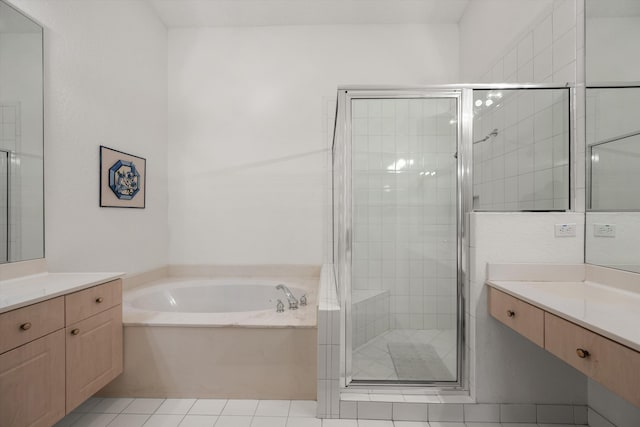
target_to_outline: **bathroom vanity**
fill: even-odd
[[[122,310],[122,281],[119,274],[105,273],[52,274],[44,273],[12,280],[0,281],[0,387],[0,425],[4,427],[15,426],[51,426],[120,374],[123,368]]]
[[[547,268],[564,270],[564,280],[554,280],[550,277],[532,277],[528,280],[525,273],[518,279],[518,267],[499,265],[489,265],[488,312],[496,319],[636,406],[640,406],[640,330],[637,326],[640,322],[640,295],[629,285],[638,280],[638,275],[595,266],[552,266]],[[499,271],[492,276],[491,269]]]

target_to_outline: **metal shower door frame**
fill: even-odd
[[[341,339],[341,347],[340,387],[353,388],[369,388],[376,385],[408,387],[406,386],[428,386],[433,390],[468,390],[469,364],[466,355],[466,323],[467,312],[465,291],[469,288],[469,213],[472,207],[472,152],[473,88],[444,85],[417,89],[407,88],[339,88],[336,114],[343,113],[335,122],[341,126],[336,131],[336,138],[342,134],[344,151],[337,154],[343,156],[345,180],[343,219],[346,229],[345,235],[340,237],[345,239],[344,259],[340,260],[344,266],[344,285],[338,288],[342,314]],[[457,265],[457,370],[456,381],[396,381],[382,380],[353,382],[352,373],[352,308],[351,304],[352,270],[352,161],[351,156],[352,139],[351,100],[356,99],[408,99],[419,99],[432,98],[451,98],[457,100],[457,140],[456,185]]]

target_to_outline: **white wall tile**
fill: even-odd
[[[348,401],[340,400],[340,418],[347,419],[357,419],[357,402],[353,401]]]
[[[552,15],[548,15],[542,22],[538,24],[534,30],[534,56],[540,54],[544,50],[549,47],[552,43],[553,35]]]
[[[518,44],[518,59],[517,63],[519,68],[523,67],[526,63],[530,62],[533,58],[533,35],[529,32]]]
[[[427,421],[427,413],[428,407],[426,403],[409,403],[393,402],[393,420],[416,421]]]
[[[551,45],[536,55],[534,59],[534,82],[543,82],[552,75],[553,67],[553,63],[552,50]]]
[[[464,418],[465,422],[479,422],[496,423],[500,421],[500,405],[496,404],[464,404]]]
[[[576,59],[576,36],[575,29],[571,29],[553,43],[553,71],[557,71],[559,70]]]
[[[464,419],[464,412],[462,404],[429,404],[428,413],[429,421],[433,426],[433,422],[462,422]]]
[[[363,419],[382,420],[392,420],[392,402],[374,402],[358,401],[357,404],[358,417]]]
[[[570,424],[574,424],[573,405],[537,405],[537,419],[538,423],[551,423],[562,424],[560,423]]]
[[[509,422],[510,423],[536,423],[537,419],[536,406],[532,404],[527,405],[521,404],[502,404],[500,407],[500,421],[503,423]]]
[[[575,0],[562,0],[556,3],[553,13],[553,39],[556,40],[565,34],[571,28],[575,27],[576,17]]]

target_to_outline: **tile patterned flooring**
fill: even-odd
[[[553,424],[467,423],[443,422],[414,422],[404,421],[316,419],[316,401],[290,400],[179,399],[123,398],[91,398],[58,423],[53,427],[225,427],[577,427],[573,425]]]
[[[354,350],[352,363],[353,369],[353,378],[360,380],[397,380],[398,378],[387,344],[395,342],[419,344],[431,344],[442,360],[445,365],[453,375],[456,371],[456,340],[457,334],[455,329],[429,329],[425,330],[411,329],[392,329],[382,334],[359,347]],[[431,380],[429,377],[424,380]]]

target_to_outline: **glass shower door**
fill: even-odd
[[[459,379],[458,346],[460,332],[458,270],[458,152],[460,104],[460,93],[453,91],[417,96],[380,97],[351,95],[347,104],[350,120],[346,136],[350,137],[351,177],[351,249],[350,302],[347,312],[347,381],[368,383],[373,382],[422,383],[454,382]]]

